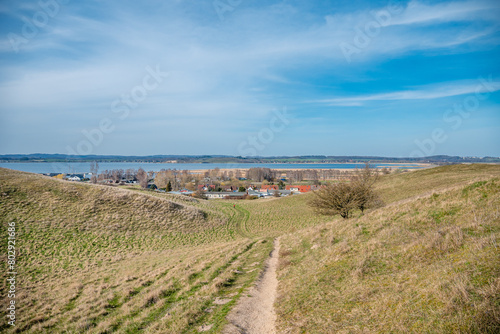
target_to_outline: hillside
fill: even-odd
[[[223,325],[224,316],[246,287],[256,279],[272,245],[264,240],[249,240],[238,234],[235,227],[239,222],[236,210],[207,202],[200,202],[182,197],[168,196],[164,198],[116,188],[66,182],[32,174],[0,169],[0,219],[5,232],[8,222],[16,222],[17,260],[17,326],[7,332],[46,333],[138,333],[146,331],[168,333],[194,332],[205,321],[210,321],[215,331]],[[0,236],[2,269],[5,273],[7,232]],[[1,299],[6,300],[6,282],[2,280]],[[255,270],[240,274],[243,266],[251,266]],[[2,321],[0,332],[9,327]],[[2,319],[6,312],[2,307]]]
[[[279,333],[355,333],[359,332],[382,333],[498,333],[500,328],[500,251],[498,242],[500,235],[500,166],[448,166],[400,175],[393,175],[383,179],[379,186],[387,202],[401,201],[353,219],[337,220],[281,237],[280,267],[278,271],[279,287],[279,299],[277,305]]]
[[[315,215],[306,204],[312,194],[296,195],[287,198],[247,201],[203,201],[165,194],[67,182],[32,174],[0,169],[0,220],[5,230],[8,222],[16,222],[18,261],[18,323],[15,330],[2,324],[0,330],[10,333],[220,333],[228,322],[227,317],[241,299],[258,309],[259,305],[248,300],[250,288],[268,272],[266,262],[273,247],[273,239],[279,237],[278,298],[275,304],[278,333],[394,332],[493,333],[498,329],[500,304],[500,253],[498,247],[500,232],[500,166],[482,165],[457,165],[384,176],[376,185],[387,205],[348,220]],[[5,272],[7,240],[5,232],[1,236],[2,268]],[[4,280],[0,292],[4,301],[7,287]]]
[[[425,196],[431,193],[438,192],[461,186],[475,181],[486,180],[495,177],[500,177],[500,165],[476,164],[462,164],[460,165],[452,165],[435,168],[425,169],[410,173],[392,174],[383,176],[377,185],[377,189],[381,194],[384,201],[388,204],[418,196]]]

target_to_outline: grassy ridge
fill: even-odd
[[[500,180],[495,177],[491,178],[486,173],[498,174],[500,168],[477,166],[477,173],[466,166],[452,166],[392,177],[381,186],[393,201],[413,196],[421,190],[428,192],[431,188],[421,188],[423,183],[432,184],[435,179],[439,187],[446,188],[453,184],[466,182],[449,190],[430,194],[371,212],[361,217],[348,220],[338,220],[282,237],[279,276],[279,299],[277,306],[279,329],[287,333],[334,333],[338,332],[415,333],[497,333],[500,329],[500,195]],[[404,187],[404,194],[391,195],[390,186]],[[465,182],[472,179],[481,181]]]
[[[421,170],[410,173],[383,175],[377,185],[377,189],[381,194],[383,200],[387,203],[391,203],[402,200],[448,189],[451,187],[459,187],[462,185],[476,181],[487,179],[495,177],[500,177],[500,170],[499,165],[475,164],[469,165],[452,165]]]

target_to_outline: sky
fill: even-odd
[[[500,156],[500,2],[492,0],[476,1],[386,1],[348,0],[285,1],[212,0],[78,1],[64,0],[0,1],[0,154],[34,153],[141,155],[165,154],[258,156],[297,155],[371,155],[397,157],[416,157],[442,154],[464,156]]]

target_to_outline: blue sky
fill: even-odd
[[[0,154],[18,153],[109,154],[132,155],[167,154],[286,155],[354,155],[413,156],[443,154],[467,156],[500,156],[500,1],[251,1],[242,0],[100,1],[42,0],[17,2],[0,1]]]

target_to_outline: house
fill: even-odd
[[[248,193],[244,192],[208,192],[204,195],[209,199],[242,199]]]
[[[319,186],[311,185],[287,185],[285,190],[289,190],[295,192],[305,193],[311,191],[313,191],[319,189]]]
[[[68,175],[66,178],[67,180],[72,181],[80,181],[83,179],[81,178],[77,175]]]
[[[280,195],[281,196],[287,196],[291,195],[293,191],[287,190],[276,190],[272,189],[263,194],[264,197],[274,197],[277,191]]]
[[[279,188],[279,186],[277,185],[263,185],[262,184],[261,189],[267,189],[265,190],[271,189],[278,190]]]
[[[250,196],[255,196],[261,198],[259,197],[263,197],[265,196],[261,193],[257,191],[252,190],[248,190],[247,193]]]
[[[260,189],[259,188],[259,192],[260,192],[264,193],[269,191],[270,190],[279,190],[279,186],[277,185],[262,185]]]

